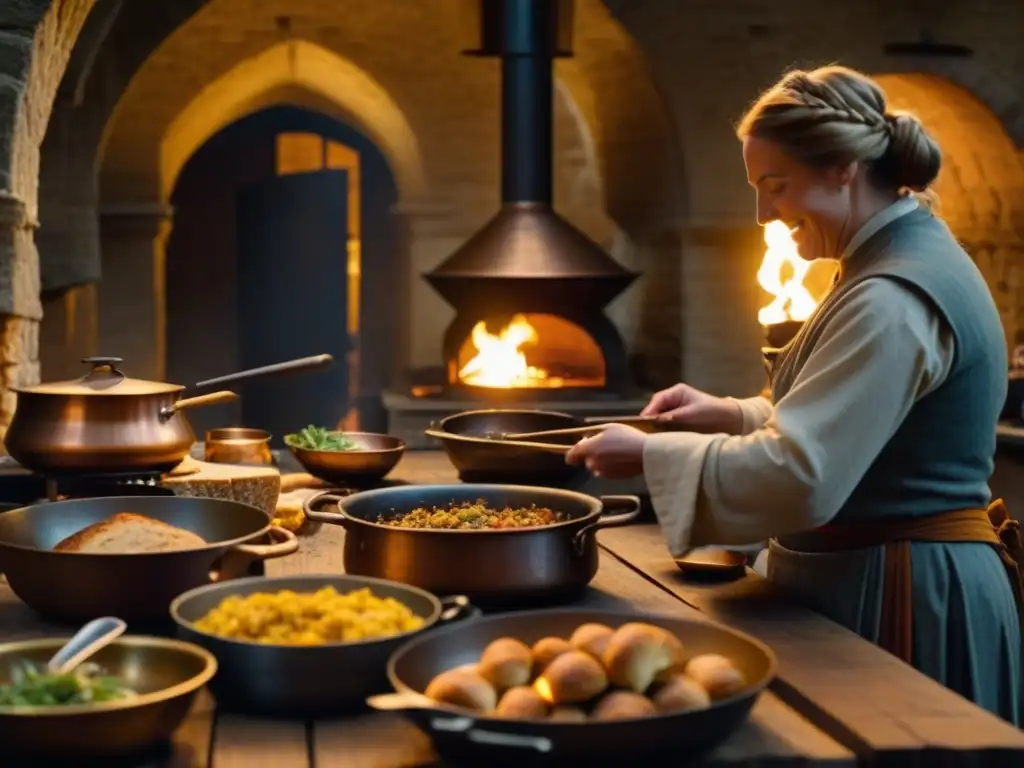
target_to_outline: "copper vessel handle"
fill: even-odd
[[[293,371],[325,367],[333,362],[334,358],[329,354],[321,354],[314,356],[291,360],[234,373],[201,381],[196,383],[195,388],[203,388],[231,383],[257,377],[279,374]]]
[[[169,419],[180,410],[222,403],[231,402],[238,399],[238,395],[234,392],[225,390],[206,394],[189,398],[182,399],[171,405],[163,407],[160,412],[160,417],[165,420]]]

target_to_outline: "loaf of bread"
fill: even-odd
[[[88,526],[58,543],[53,550],[60,552],[122,554],[136,554],[175,551],[205,547],[207,542],[197,534],[139,514],[123,512]]]
[[[230,500],[255,506],[270,514],[274,513],[281,487],[281,474],[275,467],[219,464],[195,460],[188,462],[188,472],[173,473],[162,480],[162,485],[170,489],[178,496],[198,497]]]

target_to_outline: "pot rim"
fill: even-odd
[[[510,409],[504,408],[491,408],[487,409],[478,409],[466,411],[462,411],[445,417],[437,422],[439,426],[443,425],[447,422],[460,417],[469,416],[479,416],[495,414],[522,415],[536,415],[562,417],[576,422],[583,421],[580,418],[564,412],[537,409],[515,408]]]
[[[52,556],[90,558],[158,558],[165,559],[181,555],[225,549],[248,543],[257,536],[266,535],[273,526],[271,516],[258,507],[230,500],[180,496],[162,498],[175,498],[183,502],[189,499],[205,502],[212,501],[226,501],[256,510],[266,517],[266,523],[262,528],[243,536],[228,540],[213,542],[208,542],[206,546],[158,552],[121,553],[105,552],[60,552],[50,549],[8,542],[0,534],[0,549],[9,549],[25,552],[40,553]],[[141,499],[149,500],[162,497],[146,496],[118,496],[114,497],[91,497],[87,499],[70,499],[26,505],[9,511],[7,514],[39,508],[51,508],[61,505],[106,498],[114,498],[125,501],[126,505]]]
[[[409,584],[381,578],[343,574],[297,574],[299,575],[270,577],[262,576],[250,577],[202,585],[187,591],[174,598],[169,607],[170,616],[177,625],[204,638],[242,648],[265,648],[273,651],[334,649],[363,647],[396,640],[410,639],[417,634],[433,628],[437,625],[445,608],[440,599],[432,593]],[[319,587],[332,586],[331,579],[352,579],[362,585],[354,589],[383,585],[428,599],[432,607],[431,616],[424,617],[424,624],[420,628],[388,636],[355,641],[335,642],[309,646],[301,645],[270,644],[219,636],[197,629],[195,623],[180,616],[180,607],[189,601],[205,593],[221,590],[229,592],[222,600],[234,595],[227,587],[242,587],[253,584],[261,584],[268,588],[260,592],[266,594],[274,591],[275,582],[300,580],[320,583]]]
[[[176,699],[196,692],[212,679],[218,668],[216,657],[209,651],[196,644],[183,640],[145,635],[127,635],[114,640],[111,646],[122,645],[147,648],[165,648],[179,651],[200,658],[204,663],[203,669],[195,675],[175,685],[126,699],[89,704],[38,706],[0,706],[0,719],[30,717],[60,717],[100,715],[114,711],[132,710]],[[52,647],[56,650],[69,640],[69,637],[50,637],[10,642],[0,644],[0,654],[8,654],[31,649]]]
[[[415,486],[411,487],[428,488],[435,492],[439,489],[485,489],[497,491],[521,491],[525,490],[585,503],[590,507],[590,511],[584,516],[546,525],[498,529],[448,529],[414,528],[385,525],[354,516],[344,508],[344,503],[361,496],[365,498],[402,490],[411,486],[400,486],[392,488],[382,488],[359,492],[343,498],[336,503],[339,512],[347,521],[380,530],[395,531],[420,535],[523,535],[543,531],[573,528],[592,522],[604,514],[604,506],[600,498],[570,490],[511,484],[470,484],[444,484]],[[478,491],[473,491],[466,494],[467,498]]]

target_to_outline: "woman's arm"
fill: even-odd
[[[739,408],[742,419],[739,435],[747,435],[763,427],[770,418],[773,412],[773,407],[769,399],[761,395],[742,399],[730,398]]]
[[[666,433],[648,436],[644,453],[644,473],[658,517],[673,554],[679,556],[694,546],[744,544],[820,526],[834,517],[917,400],[941,384],[950,369],[954,349],[951,331],[927,302],[910,289],[888,278],[872,278],[852,288],[825,329],[792,387],[760,429],[741,436]]]

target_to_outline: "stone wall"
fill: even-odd
[[[579,127],[561,148],[560,172],[580,181],[560,183],[559,204],[648,277],[615,313],[658,383],[680,375],[708,390],[745,394],[758,390],[762,378],[756,310],[764,299],[753,282],[761,247],[732,124],[755,94],[793,64],[813,65],[837,60],[876,74],[931,76],[941,81],[892,80],[894,100],[946,125],[964,114],[948,97],[950,83],[968,92],[999,138],[984,141],[984,154],[959,138],[942,139],[950,159],[949,189],[945,213],[983,266],[1012,338],[1022,323],[1024,280],[1015,269],[1021,253],[1020,150],[1024,143],[1024,49],[1019,44],[1024,5],[994,0],[936,8],[909,2],[881,4],[842,0],[827,7],[804,0],[734,0],[727,9],[713,0],[578,0],[577,58],[557,65],[571,124]],[[83,187],[96,181],[89,174],[45,173],[43,193],[78,209],[83,215],[43,216],[46,249],[86,247],[98,237],[89,207],[161,206],[164,202],[163,143],[175,119],[219,77],[284,40],[277,17],[290,16],[290,34],[335,53],[372,78],[404,114],[422,159],[422,186],[401,201],[410,237],[408,296],[413,307],[405,360],[421,363],[436,355],[442,305],[417,276],[442,258],[493,211],[497,195],[497,75],[495,63],[461,58],[457,4],[447,0],[332,0],[210,0],[126,2],[79,85],[59,100],[55,119],[82,129],[54,132],[52,161],[88,169],[101,159],[100,202],[92,202]],[[55,2],[48,27],[39,23],[50,3],[17,0],[0,8],[0,73],[19,71],[0,85],[0,187],[22,202],[1,204],[17,221],[0,240],[0,311],[33,321],[40,314],[30,227],[35,220],[37,150],[54,89],[88,2]],[[134,255],[120,246],[103,249],[121,260],[100,288],[98,334],[125,325],[101,317],[159,268],[159,249],[140,238]],[[885,42],[918,40],[924,28],[938,40],[970,46],[975,55],[960,59],[890,57],[883,52]],[[130,347],[159,349],[158,297],[152,297],[152,311],[143,314],[151,336]],[[16,163],[2,136],[14,127],[21,159]],[[371,109],[349,117],[375,131]],[[48,88],[30,89],[30,69]],[[979,116],[968,131],[978,145]],[[158,359],[137,373],[160,371]],[[77,189],[62,189],[52,178],[60,178]],[[260,93],[263,106],[274,93]]]
[[[75,40],[91,8],[93,0],[9,0],[0,7],[0,366],[3,375],[0,384],[0,438],[10,422],[15,402],[9,387],[38,382],[39,322],[42,316],[38,259],[33,235],[38,219],[39,151],[47,126],[53,100]]]

